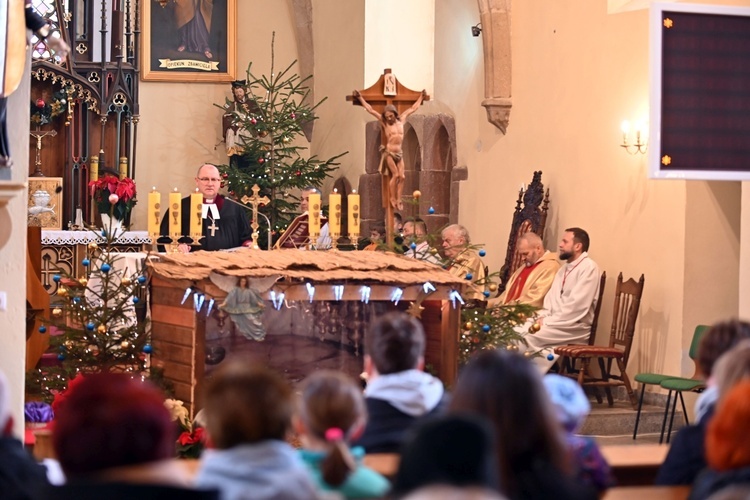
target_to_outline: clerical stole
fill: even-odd
[[[504,304],[508,304],[518,300],[522,292],[526,282],[531,273],[541,262],[541,259],[531,266],[526,266],[517,277],[511,286],[510,290],[506,296]]]

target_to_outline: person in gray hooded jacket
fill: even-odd
[[[364,367],[367,381],[365,392],[368,420],[364,433],[353,445],[364,447],[367,453],[386,453],[398,451],[404,439],[406,431],[416,422],[425,417],[439,413],[445,405],[446,395],[442,381],[423,371],[424,363],[425,333],[421,323],[410,315],[398,311],[384,315],[372,324],[365,341]]]
[[[236,360],[221,367],[209,382],[206,391],[204,411],[208,435],[215,449],[205,450],[195,482],[199,486],[219,489],[222,500],[252,499],[257,500],[308,500],[316,497],[316,490],[307,470],[298,453],[284,439],[290,427],[293,410],[293,395],[291,387],[281,376],[263,367],[253,367],[246,361]]]

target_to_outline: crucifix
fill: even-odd
[[[404,123],[407,117],[419,108],[424,99],[429,101],[429,97],[424,90],[420,92],[408,89],[399,82],[388,68],[374,85],[362,91],[355,90],[346,100],[352,101],[354,105],[359,105],[378,120],[381,131],[381,158],[379,170],[382,176],[381,188],[382,202],[385,209],[386,243],[390,246],[393,242],[393,230],[394,210],[403,210],[402,194],[405,180],[402,144],[404,135]]]
[[[41,160],[40,155],[42,148],[42,139],[47,136],[54,137],[57,135],[57,131],[52,130],[41,132],[38,125],[35,132],[30,130],[29,134],[37,139],[36,153],[35,166],[35,170],[32,176],[35,177],[43,177],[44,175],[41,168]]]
[[[251,205],[253,213],[251,226],[253,230],[252,237],[254,250],[259,248],[257,243],[259,235],[258,230],[259,226],[258,221],[258,208],[260,204],[266,204],[270,202],[269,198],[266,196],[259,197],[260,188],[256,183],[251,189],[254,195],[250,196],[245,195],[241,198],[242,203]]]

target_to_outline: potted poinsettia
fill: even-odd
[[[118,221],[125,221],[134,206],[137,202],[136,195],[136,187],[134,181],[127,177],[121,179],[112,175],[106,175],[96,180],[92,181],[88,184],[91,195],[94,199],[100,214],[109,216]]]
[[[188,411],[183,402],[175,399],[167,399],[164,403],[166,407],[169,411],[173,421],[177,423],[179,434],[176,441],[176,450],[178,458],[199,458],[205,446],[206,437],[205,430],[201,427],[196,426],[190,421]]]

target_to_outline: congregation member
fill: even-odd
[[[744,486],[744,491],[734,498],[748,498],[748,488],[750,484],[750,380],[744,379],[734,385],[718,403],[716,411],[709,424],[706,432],[705,449],[708,468],[701,473],[696,479],[689,497],[692,500],[701,500],[717,497],[723,489],[733,486]]]
[[[427,227],[425,221],[419,218],[405,220],[403,227],[403,235],[404,255],[407,257],[426,261],[435,264],[441,264],[437,249],[432,248],[427,240]]]
[[[290,429],[294,403],[292,389],[282,377],[267,368],[250,364],[247,360],[233,359],[221,366],[207,383],[204,400],[204,411],[207,433],[213,448],[203,452],[195,483],[200,486],[219,489],[222,500],[237,500],[251,498],[258,500],[278,499],[305,500],[316,498],[316,490],[308,472],[298,453],[285,439]]]
[[[565,230],[559,246],[559,259],[565,261],[555,276],[549,291],[544,298],[543,309],[535,316],[516,328],[523,335],[528,345],[518,345],[521,350],[541,354],[533,359],[545,373],[559,357],[552,352],[554,347],[570,344],[585,344],[588,340],[593,322],[600,284],[600,274],[598,266],[588,255],[590,241],[588,233],[583,229],[575,227]]]
[[[144,500],[168,498],[193,499],[219,499],[218,492],[210,489],[202,490],[192,488],[190,473],[174,459],[176,429],[164,404],[165,395],[148,382],[124,373],[98,373],[87,375],[66,391],[66,398],[57,406],[52,438],[54,452],[67,479],[65,484],[48,488],[38,498],[47,500],[126,499],[133,498]]]
[[[575,479],[572,462],[568,458],[563,435],[554,415],[552,406],[535,365],[524,356],[511,351],[497,349],[479,351],[462,370],[452,394],[449,410],[450,414],[470,413],[486,417],[491,423],[495,432],[494,445],[498,459],[498,475],[502,492],[510,499],[540,500],[553,498],[574,500],[597,499],[596,491]]]
[[[368,419],[363,435],[353,443],[364,448],[369,453],[397,452],[402,444],[406,431],[420,419],[440,412],[444,403],[445,391],[441,381],[424,371],[425,334],[421,323],[411,315],[399,312],[391,312],[377,319],[371,326],[365,341],[364,367],[367,384],[364,392]]]
[[[503,293],[496,298],[488,301],[490,305],[504,305],[518,303],[530,305],[539,308],[543,307],[545,298],[560,267],[557,254],[544,249],[542,240],[536,233],[526,232],[517,239],[517,252],[522,261],[521,266],[513,272]]]
[[[341,497],[350,499],[382,497],[390,488],[390,483],[383,476],[362,464],[365,452],[362,447],[349,448],[348,443],[362,432],[367,418],[364,400],[361,390],[350,378],[339,372],[322,369],[305,378],[301,386],[297,413],[293,420],[295,430],[302,444],[301,456],[308,468],[318,488],[325,496],[333,491]]]
[[[26,500],[34,498],[34,493],[37,488],[47,485],[46,469],[41,465],[36,463],[24,447],[22,442],[12,435],[13,421],[10,409],[10,399],[8,382],[4,373],[0,370],[0,487],[1,497],[13,500]]]
[[[494,445],[495,439],[493,428],[487,419],[477,415],[463,414],[441,416],[427,420],[415,426],[409,434],[400,452],[400,461],[394,484],[394,493],[399,498],[428,486],[440,485],[485,492],[498,492],[502,478],[498,477],[497,457]],[[461,493],[456,498],[468,498]]]
[[[441,233],[443,253],[449,261],[447,270],[454,276],[468,280],[471,285],[462,295],[466,300],[482,301],[486,300],[483,294],[485,290],[486,272],[485,266],[477,251],[470,246],[470,236],[468,231],[463,225],[453,224],[446,227]]]
[[[708,426],[713,416],[714,410],[720,394],[719,388],[713,375],[714,367],[722,356],[742,341],[750,338],[750,323],[736,320],[718,322],[704,334],[699,344],[697,360],[699,371],[706,380],[707,389],[703,391],[696,402],[694,424],[683,427],[674,437],[667,455],[657,474],[656,485],[688,485],[693,483],[697,474],[706,467],[706,460],[704,443]]]
[[[215,165],[205,164],[198,169],[195,180],[198,191],[203,194],[202,209],[202,238],[191,246],[189,242],[191,207],[190,196],[184,197],[181,202],[181,232],[184,237],[179,240],[178,250],[184,253],[200,250],[214,251],[234,248],[242,246],[252,247],[252,231],[247,216],[245,208],[227,199],[218,192],[222,181],[219,171]],[[168,237],[171,212],[168,208],[160,225],[161,236],[159,240],[160,245],[167,244],[171,241]]]
[[[544,385],[554,409],[557,420],[563,430],[569,456],[575,463],[576,477],[581,483],[591,486],[600,494],[615,484],[611,468],[602,454],[594,438],[577,434],[590,412],[591,407],[589,401],[580,385],[571,378],[555,374],[547,374],[543,379]]]

